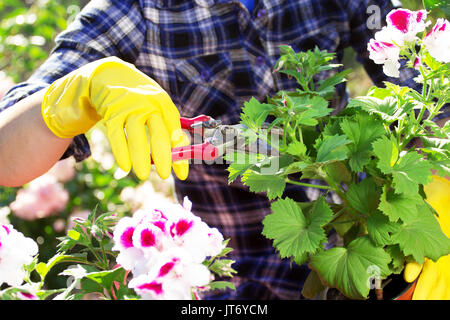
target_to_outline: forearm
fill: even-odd
[[[20,186],[43,174],[51,168],[61,157],[73,139],[63,139],[56,136],[49,130],[42,117],[41,110],[41,106],[45,90],[44,89],[20,101],[13,106],[0,113],[0,186]]]

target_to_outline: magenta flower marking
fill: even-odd
[[[178,235],[176,236],[181,236],[187,232],[193,225],[193,221],[191,221],[184,219],[182,219],[175,224],[171,226],[171,231],[170,229],[172,236]]]
[[[391,22],[392,26],[404,33],[407,33],[409,28],[410,23],[410,19],[413,17],[413,13],[405,10],[397,10],[388,15],[387,19]],[[421,22],[421,18],[420,21],[417,16],[417,22]]]
[[[165,222],[161,221],[157,221],[153,222],[153,224],[154,225],[160,229],[161,229],[161,231],[165,232]]]
[[[148,247],[155,246],[156,242],[156,238],[154,232],[148,229],[144,229],[141,233],[141,243],[142,247]]]
[[[450,62],[450,43],[448,40],[450,37],[450,23],[447,19],[439,18],[434,26],[431,30],[425,37],[424,44],[430,55],[438,61],[446,63]]]
[[[145,283],[137,287],[137,289],[141,290],[145,290],[152,291],[158,295],[162,293],[162,284],[155,281],[149,283]]]
[[[128,248],[133,247],[132,237],[135,229],[134,227],[129,227],[123,232],[120,238],[121,244],[122,244],[124,248]]]
[[[37,297],[33,294],[32,294],[25,292],[20,292],[21,295],[28,299],[34,299]]]
[[[175,265],[175,263],[176,262],[172,261],[165,264],[161,267],[159,272],[158,277],[162,277],[166,275],[172,270]]]
[[[2,226],[6,231],[7,235],[8,234],[10,233],[10,229],[5,225],[2,225]]]
[[[370,48],[374,51],[378,52],[386,48],[390,48],[394,47],[394,45],[390,43],[379,41],[371,40],[369,43]]]
[[[424,12],[421,10],[417,12],[416,21],[417,23],[418,21],[418,23],[422,21],[424,17]]]
[[[428,33],[426,36],[427,37],[434,33],[441,31],[445,31],[447,24],[440,19],[439,19],[435,25]]]
[[[422,66],[421,62],[419,58],[420,57],[416,57],[414,63],[414,68],[418,70],[420,69],[420,66]]]

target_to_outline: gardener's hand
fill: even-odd
[[[86,132],[102,118],[107,129],[107,136],[117,163],[122,170],[129,171],[132,167],[137,176],[143,180],[148,178],[151,165],[150,152],[158,174],[163,179],[169,178],[172,166],[175,173],[182,180],[186,179],[188,172],[188,165],[187,160],[172,163],[171,148],[188,145],[189,141],[181,130],[179,112],[167,93],[153,80],[138,70],[134,66],[115,57],[111,57],[98,60],[88,64],[72,72],[53,83],[46,92],[42,106],[42,112],[45,123],[56,136],[63,138],[70,138]],[[148,128],[149,138],[147,138],[146,127]]]
[[[404,273],[404,277],[407,282],[412,282],[418,277],[417,284],[413,296],[413,300],[424,300],[428,299],[437,300],[450,300],[450,255],[441,257],[436,263],[426,258],[423,265],[413,262],[407,264]],[[437,218],[444,233],[448,238],[450,235],[450,181],[438,176],[433,176],[433,182],[424,187],[427,198],[427,202],[435,209],[439,216]]]

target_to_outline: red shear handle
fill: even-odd
[[[206,122],[210,120],[211,119],[209,116],[205,115],[201,115],[193,118],[187,118],[181,117],[180,119],[181,127],[184,129],[192,129],[192,125],[195,123],[202,122]]]
[[[203,144],[199,144],[193,145],[174,148],[172,150],[172,161],[176,161],[189,159],[208,160],[215,160],[219,155],[219,150],[214,146],[208,142],[204,142]]]

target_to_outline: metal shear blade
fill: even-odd
[[[203,143],[190,145],[185,147],[180,147],[172,149],[172,161],[191,159],[206,160],[214,160],[226,154],[237,151],[243,152],[269,154],[271,147],[265,141],[258,139],[251,143],[247,143],[248,139],[242,134],[246,127],[240,124],[230,125],[221,125],[220,121],[204,115],[193,118],[181,118],[182,127],[197,135],[201,136]],[[274,130],[275,134],[280,133]]]

